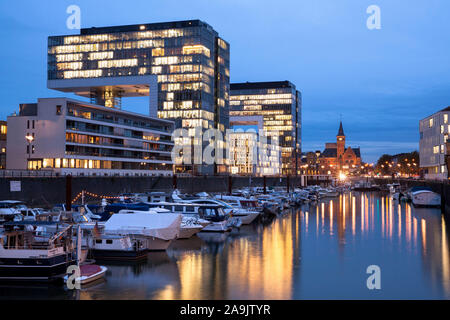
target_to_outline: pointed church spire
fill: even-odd
[[[342,120],[340,123],[340,126],[339,131],[337,135],[338,136],[345,136],[343,128]]]

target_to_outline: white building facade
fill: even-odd
[[[236,131],[227,134],[227,142],[229,150],[228,155],[228,163],[229,173],[234,175],[269,176],[277,176],[281,174],[282,163],[281,150],[278,141],[278,137],[273,136],[264,138],[260,136],[255,132],[249,131],[244,132]]]
[[[171,158],[173,143],[170,138],[174,128],[173,122],[117,109],[101,106],[66,98],[50,98],[46,99],[38,99],[38,103],[22,104],[18,115],[8,117],[8,125],[7,146],[8,154],[6,166],[8,170],[48,170],[62,175],[87,176],[171,176],[173,172],[173,164]]]
[[[419,145],[420,161],[420,166],[423,170],[426,179],[443,180],[447,179],[448,173],[445,161],[446,145],[450,132],[450,124],[449,120],[450,114],[450,106],[430,116],[419,121],[420,141]]]

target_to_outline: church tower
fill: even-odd
[[[342,167],[342,160],[345,150],[345,135],[344,133],[342,121],[340,123],[340,127],[337,136],[337,158],[338,162]]]

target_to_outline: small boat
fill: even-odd
[[[138,260],[147,258],[147,248],[144,242],[138,239],[132,238],[128,235],[113,235],[103,234],[94,238],[89,245],[90,252],[95,259],[100,260]]]
[[[177,239],[188,239],[192,237],[199,232],[205,227],[200,224],[197,218],[191,217],[183,216],[181,224],[179,233]],[[123,214],[134,214],[138,213],[143,214],[143,213],[150,214],[156,214],[160,213],[167,214],[172,214],[169,210],[162,208],[152,208],[148,211],[123,210],[118,213]],[[208,222],[206,225],[210,223]]]
[[[5,201],[0,201],[0,222],[11,221],[19,221],[23,220],[21,215],[20,210],[25,209],[26,211],[27,207],[24,203],[20,201],[10,200],[3,200]]]
[[[433,192],[430,188],[424,187],[422,188],[411,191],[411,198],[412,202],[415,207],[440,207],[441,205],[441,196],[437,193]]]
[[[75,277],[75,281],[81,283],[79,284],[84,285],[98,280],[105,277],[107,271],[107,267],[93,264],[89,264],[91,265],[82,265],[78,268],[80,268],[80,277],[76,278]],[[65,282],[67,282],[69,278],[68,274],[64,278]]]
[[[76,263],[76,252],[72,238],[72,225],[63,224],[59,224],[55,232],[51,232],[45,227],[56,224],[30,221],[23,221],[19,222],[7,222],[3,225],[4,231],[0,236],[0,281],[28,281],[50,282],[62,279],[66,273],[69,266]]]
[[[150,214],[145,212],[131,214],[121,213],[113,214],[111,218],[105,223],[105,232],[109,234],[124,235],[130,235],[134,238],[143,242],[148,251],[166,251],[173,239],[174,240],[179,236],[182,219],[182,215],[170,213],[171,214]]]

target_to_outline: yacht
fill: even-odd
[[[179,202],[171,203],[167,202],[153,203],[147,203],[152,208],[163,208],[169,210],[170,212],[182,214],[189,217],[194,217],[199,220],[197,222],[205,227],[200,232],[228,232],[234,227],[239,228],[242,224],[241,218],[235,217],[230,217],[223,209],[223,205],[211,204],[190,203],[183,201],[185,202]]]
[[[129,235],[143,242],[148,251],[165,251],[169,246],[172,241],[176,239],[180,233],[180,228],[182,220],[182,215],[178,214],[150,214],[146,213],[136,213],[132,214],[122,213],[113,214],[109,220],[104,224],[105,228],[105,233],[119,235]]]
[[[4,201],[0,201],[0,224],[1,222],[10,221],[20,221],[22,217],[18,211],[19,210],[23,209],[27,209],[27,207],[22,201],[8,200],[2,200]]]
[[[411,200],[414,206],[419,207],[440,207],[441,205],[441,198],[440,194],[433,192],[430,188],[426,187],[417,187],[412,189],[411,192]]]
[[[259,206],[259,205],[256,199],[248,199],[240,197],[234,196],[227,196],[217,195],[215,199],[200,199],[190,200],[189,203],[210,204],[214,204],[223,206],[224,213],[230,214],[234,217],[237,217],[241,219],[243,225],[247,225],[250,224],[260,215],[263,208]]]
[[[201,225],[195,217],[191,217],[183,216],[182,221],[180,227],[180,231],[177,238],[180,239],[188,239],[192,237],[202,230],[205,226]],[[120,214],[132,214],[139,213],[156,214],[160,213],[167,214],[172,214],[169,210],[162,208],[152,208],[148,211],[123,210],[119,211]]]
[[[66,274],[68,267],[77,263],[76,252],[72,237],[72,226],[64,224],[56,226],[54,223],[42,223],[30,221],[22,221],[18,222],[6,222],[3,224],[4,230],[0,237],[0,281],[41,281],[48,282],[62,279]],[[48,232],[46,226],[52,225],[56,231],[54,232]]]

